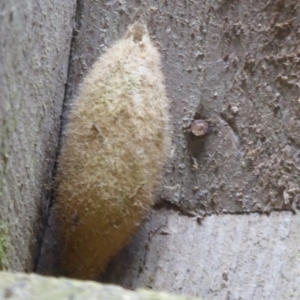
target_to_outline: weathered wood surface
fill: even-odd
[[[208,216],[200,225],[196,220],[179,214],[171,210],[164,210],[154,211],[150,219],[143,227],[133,241],[131,245],[120,254],[111,265],[106,277],[106,282],[118,284],[128,288],[146,287],[156,290],[161,290],[194,296],[200,296],[204,299],[269,299],[276,300],[300,298],[300,268],[299,251],[300,235],[299,231],[300,223],[299,215],[294,215],[289,212],[274,212],[269,216],[257,214],[241,215],[230,214]]]
[[[69,104],[83,76],[99,54],[123,34],[127,26],[140,18],[145,21],[162,54],[166,84],[172,104],[173,128],[173,148],[164,179],[164,189],[161,195],[162,206],[171,204],[171,210],[158,209],[133,242],[112,265],[107,275],[107,281],[123,284],[128,287],[146,286],[217,299],[296,299],[299,295],[299,266],[297,260],[297,249],[299,217],[288,212],[276,212],[270,216],[255,214],[233,215],[248,212],[269,212],[275,209],[297,210],[299,195],[299,107],[299,29],[298,25],[300,8],[296,1],[167,1],[82,2],[77,13],[78,22],[70,73],[70,87],[67,94]],[[197,111],[202,118],[210,119],[210,133],[203,142],[190,138],[187,129]],[[216,212],[231,212],[227,215],[209,215]],[[177,216],[178,210],[189,216]],[[196,222],[206,216],[201,226]]]
[[[111,300],[115,299],[124,300],[193,300],[200,300],[200,298],[194,298],[183,296],[179,296],[166,293],[156,292],[147,290],[129,291],[118,286],[110,285],[105,285],[89,281],[84,281],[72,280],[64,278],[59,279],[55,278],[38,276],[39,275],[16,273],[0,272],[0,300],[6,299],[25,300],[47,300],[51,299],[64,300],[70,300],[68,299],[79,300],[85,299],[94,300]]]
[[[71,60],[69,84],[66,94],[68,107],[82,78],[97,56],[123,34],[128,25],[140,18],[145,21],[162,54],[167,89],[172,103],[173,127],[173,147],[169,164],[166,169],[160,208],[156,210],[132,243],[112,265],[107,275],[108,281],[122,284],[128,287],[144,286],[202,296],[208,299],[299,299],[300,268],[298,258],[299,216],[285,211],[274,212],[270,216],[255,214],[240,214],[247,212],[268,212],[274,209],[295,209],[299,204],[299,146],[300,138],[299,107],[299,26],[300,4],[296,1],[216,1],[102,1],[82,1],[77,2],[75,38]],[[6,65],[0,71],[10,73],[0,78],[6,88],[0,97],[11,101],[1,101],[1,141],[10,141],[0,148],[3,152],[0,172],[9,183],[4,182],[4,210],[0,212],[2,218],[10,217],[12,244],[20,246],[9,249],[14,260],[11,264],[11,268],[30,270],[32,259],[29,249],[36,253],[38,199],[45,200],[46,190],[45,182],[49,182],[57,140],[58,120],[60,114],[69,46],[73,3],[56,4],[46,17],[42,14],[33,17],[29,12],[32,7],[49,7],[39,2],[24,2],[21,8],[2,14],[8,23],[15,20],[20,27],[1,27],[2,32],[17,31],[6,36],[17,38],[5,44],[1,38],[1,49],[9,49],[1,53],[1,63]],[[201,117],[210,119],[210,133],[203,142],[190,138],[187,129],[197,110]],[[11,46],[19,43],[26,44],[21,38],[31,41],[28,58],[26,48]],[[24,34],[24,25],[30,18],[29,27],[26,31],[37,35]],[[56,250],[52,237],[46,236],[46,241]],[[21,176],[20,186],[13,184],[19,172]],[[216,212],[231,212],[227,215],[209,215]],[[5,7],[16,8],[11,0]],[[164,210],[164,203],[170,204],[170,210]],[[46,59],[37,64],[42,54]],[[205,216],[201,226],[197,221]],[[54,78],[52,68],[57,65]],[[178,210],[187,216],[178,215]]]
[[[32,271],[36,260],[42,232],[43,217],[42,212],[47,210],[40,205],[47,205],[59,135],[61,113],[67,75],[74,11],[74,0],[62,1],[57,0],[45,1],[34,0],[26,1],[11,0],[3,1],[0,6],[0,102],[0,222],[8,236],[4,237],[7,248],[8,256],[4,267],[22,271]]]

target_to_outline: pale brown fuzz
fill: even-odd
[[[82,279],[94,279],[103,271],[111,259],[128,241],[134,233],[153,203],[153,193],[159,184],[162,168],[165,163],[170,142],[168,102],[165,91],[164,80],[161,70],[159,52],[150,40],[146,27],[136,22],[120,40],[98,59],[83,81],[71,112],[66,130],[58,165],[56,198],[54,204],[54,211],[57,217],[62,250],[60,260],[64,275]]]

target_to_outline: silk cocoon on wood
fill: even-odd
[[[126,244],[137,228],[153,203],[153,194],[159,184],[162,167],[166,160],[169,144],[169,119],[168,102],[165,91],[164,80],[161,70],[159,52],[150,40],[146,27],[136,22],[120,40],[98,59],[83,81],[79,93],[71,110],[59,159],[56,179],[58,187],[54,204],[54,210],[59,221],[59,235],[61,242],[61,265],[65,276],[84,279],[93,279],[103,271],[113,256]]]

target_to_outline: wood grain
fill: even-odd
[[[32,0],[23,2],[14,0],[3,2],[0,6],[0,83],[1,89],[0,100],[0,224],[8,230],[7,242],[8,264],[9,269],[21,271],[32,271],[36,260],[49,200],[49,192],[51,188],[52,173],[57,149],[60,125],[60,119],[66,82],[74,13],[74,1],[70,0],[61,2],[57,0],[46,1]]]

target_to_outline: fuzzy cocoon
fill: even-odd
[[[155,191],[159,185],[162,168],[166,160],[170,142],[169,133],[169,109],[160,62],[160,54],[151,41],[145,26],[137,22],[128,30],[124,37],[102,55],[95,63],[84,79],[77,98],[71,110],[59,159],[56,179],[57,186],[54,210],[58,220],[59,234],[61,241],[61,266],[65,276],[82,279],[94,279],[103,272],[111,259],[130,239],[153,204]]]

